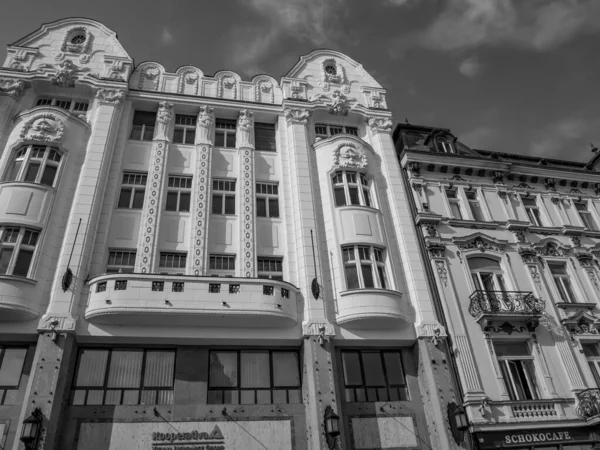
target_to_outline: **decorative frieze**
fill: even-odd
[[[317,322],[309,321],[302,324],[303,335],[304,337],[317,336],[335,336],[335,331],[334,327],[331,323],[325,322]]]
[[[441,260],[436,260],[435,263],[436,270],[440,279],[444,285],[444,287],[447,287],[448,275],[446,267],[445,261]]]
[[[117,105],[122,103],[125,97],[125,90],[116,89],[100,88],[96,93],[96,98],[102,103],[107,103]]]
[[[192,250],[192,273],[197,276],[205,275],[206,247],[208,231],[209,215],[209,198],[211,174],[211,166],[212,146],[208,143],[199,143],[198,134],[196,136],[196,154],[194,176],[196,193],[192,209],[192,216],[194,219],[194,232]],[[212,109],[204,105],[204,112],[200,111],[200,115],[205,114],[212,116]],[[212,121],[210,125],[205,124],[208,128],[212,127]],[[205,140],[201,138],[200,141]]]
[[[504,252],[505,245],[492,239],[485,236],[478,236],[473,238],[453,239],[453,241],[457,244],[459,249],[463,250],[463,251],[476,249],[482,252],[489,251],[500,252]]]
[[[255,178],[254,141],[254,131],[253,112],[246,110],[242,110],[239,117],[237,130],[236,145],[240,152],[240,175],[242,194],[241,201],[241,246],[242,274],[246,277],[255,277],[255,206],[254,196],[255,186],[254,180]]]

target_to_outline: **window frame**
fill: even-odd
[[[222,148],[236,148],[237,121],[233,119],[229,119],[215,118],[215,147]],[[222,135],[223,145],[220,145],[217,143],[220,139],[219,135]],[[233,145],[227,145],[231,144],[230,139],[233,139]]]
[[[237,179],[217,178],[212,178],[211,201],[211,214],[228,215],[236,215],[236,205],[237,183]],[[220,196],[220,212],[215,212],[215,206],[218,204],[214,201],[216,196]],[[233,199],[233,212],[228,212],[227,206],[228,206],[227,199]],[[228,187],[231,189],[221,189],[222,185],[223,188]],[[224,183],[221,185],[218,183]]]
[[[276,349],[268,348],[246,348],[242,349],[222,348],[210,348],[209,351],[207,390],[207,405],[222,404],[224,399],[224,392],[221,393],[221,402],[213,402],[211,398],[211,392],[220,391],[233,391],[238,393],[237,403],[231,404],[248,405],[265,405],[274,404],[273,399],[274,391],[281,390],[286,390],[286,404],[302,404],[302,367],[300,350],[281,348]],[[267,352],[269,356],[269,387],[241,387],[242,374],[241,355],[243,353],[262,353]],[[235,387],[211,386],[211,362],[213,353],[236,353],[236,364],[237,382]],[[295,353],[298,364],[297,368],[298,382],[298,386],[275,386],[274,379],[273,353]],[[241,394],[242,391],[254,391],[254,403],[242,403]],[[270,402],[266,403],[258,403],[258,391],[268,391],[270,394]],[[290,403],[290,391],[298,391],[298,402]]]
[[[27,278],[31,279],[35,268],[35,264],[42,230],[32,228],[6,225],[0,225],[0,263],[2,260],[2,254],[4,250],[10,248],[10,255],[5,273],[0,273],[1,276],[11,276]],[[22,250],[31,252],[31,257],[28,263],[27,272],[23,275],[14,273],[16,267]],[[8,230],[10,230],[10,237],[17,230],[17,234],[14,242],[5,241]],[[30,233],[29,242],[23,243],[26,233]],[[35,243],[32,245],[29,243],[35,235]]]
[[[598,226],[587,201],[573,201],[576,210],[585,228],[591,231],[599,231]],[[582,207],[583,209],[578,208]]]
[[[236,254],[209,253],[209,262],[208,266],[211,276],[226,277],[234,277],[236,268]],[[228,269],[223,268],[226,261]],[[233,268],[231,268],[231,262],[233,262]],[[212,272],[213,271],[218,271],[218,273]],[[215,267],[219,265],[222,267]]]
[[[141,210],[144,208],[145,196],[148,174],[147,172],[127,171],[123,171],[123,175],[121,178],[121,183],[117,200],[117,209],[130,210]],[[124,190],[130,190],[128,206],[121,206],[121,201]],[[136,204],[135,200],[140,191],[143,192],[142,199],[142,203],[139,207],[135,207]],[[140,180],[143,180],[143,184],[140,183],[136,183],[137,177],[140,177]],[[132,176],[134,182],[130,183]],[[127,182],[125,181],[127,176]]]
[[[255,150],[260,151],[277,152],[276,125],[271,123],[255,122],[254,126]],[[261,148],[263,142],[267,142],[267,146],[270,148]]]
[[[388,348],[376,349],[366,348],[354,349],[350,348],[340,350],[339,355],[341,362],[341,371],[342,383],[344,391],[343,400],[344,403],[360,403],[390,401],[410,401],[410,394],[406,378],[405,361],[403,349],[399,348]],[[363,358],[364,353],[379,354],[385,386],[371,386],[367,384],[365,372],[365,364]],[[344,354],[358,354],[358,359],[360,370],[361,384],[347,384],[345,363]],[[388,370],[384,354],[396,354],[398,355],[403,377],[403,384],[397,384],[389,382]],[[368,400],[368,388],[375,389],[376,400]],[[379,400],[380,396],[379,389],[385,389],[387,394],[387,400]],[[358,388],[364,390],[364,400],[357,400],[357,392]],[[390,389],[397,389],[397,400],[391,400]],[[353,390],[352,395],[354,400],[348,400],[348,390]]]
[[[9,406],[16,405],[16,397],[21,384],[24,370],[29,354],[29,347],[21,345],[0,345],[0,369],[2,366],[7,350],[24,350],[25,354],[23,358],[18,378],[18,383],[15,385],[4,384],[0,385],[0,405],[5,406]],[[14,397],[15,403],[7,400],[10,391],[11,391],[13,399]]]
[[[165,211],[174,212],[184,212],[188,213],[191,212],[191,197],[193,185],[193,176],[187,175],[173,175],[169,174],[167,178],[167,191],[165,197]],[[176,194],[175,209],[169,209],[169,195],[171,195]],[[188,206],[187,209],[181,209],[182,205],[182,197],[186,195],[188,199],[187,202]],[[185,185],[182,188],[182,183]]]
[[[53,188],[57,188],[66,154],[62,149],[53,146],[35,143],[31,143],[16,147],[12,150],[11,159],[2,179],[5,182],[11,182],[32,183]],[[52,179],[52,183],[43,182],[44,175],[49,167],[55,168],[55,172]],[[38,164],[38,168],[34,180],[26,180],[30,168],[32,164]],[[35,156],[40,150],[44,153],[41,158]],[[20,158],[19,169],[14,171]],[[58,162],[54,158],[58,157]]]
[[[344,269],[344,279],[346,290],[371,289],[379,289],[392,290],[391,281],[387,265],[387,253],[385,248],[368,244],[352,244],[350,245],[343,245],[340,247],[342,255],[341,256],[342,265]],[[348,280],[348,268],[354,268],[357,277],[358,287],[350,287]],[[365,274],[364,269],[368,264],[370,267],[371,280],[374,286],[367,286],[365,280]],[[346,255],[350,255],[349,250],[352,249],[352,255],[354,259],[346,259]],[[369,259],[363,258],[366,248],[369,253]],[[380,252],[381,260],[377,259],[376,252]]]
[[[527,197],[523,195],[519,196],[529,221],[533,226],[538,227],[545,227],[544,222],[542,218],[541,210],[536,196],[531,196]],[[531,200],[535,205],[527,205],[524,200]]]
[[[130,135],[129,139],[134,141],[149,142],[153,141],[156,124],[157,112],[148,111],[140,110],[134,110],[132,121],[132,126]],[[136,115],[139,111],[140,114],[147,114],[154,115],[154,122],[152,125],[143,123],[136,123]],[[141,126],[139,138],[135,138],[136,130],[136,126]]]
[[[492,258],[481,256],[474,256],[467,259],[467,266],[471,275],[471,281],[473,282],[475,290],[487,292],[507,292],[508,288],[502,267],[502,263],[494,258]],[[496,262],[498,265],[498,269],[484,269],[472,268],[470,264],[470,260],[479,258],[486,259]],[[482,277],[482,273],[490,276],[489,280],[491,281],[493,289],[488,289],[486,286],[486,280]]]
[[[125,347],[83,347],[78,349],[76,363],[76,367],[73,376],[70,392],[69,405],[74,406],[89,406],[116,405],[112,403],[106,403],[107,391],[121,391],[120,394],[121,399],[119,405],[153,405],[166,404],[170,405],[174,404],[174,389],[176,378],[177,352],[177,348]],[[113,351],[138,351],[143,353],[139,376],[139,383],[138,387],[108,387]],[[170,388],[159,386],[145,386],[144,381],[146,369],[147,356],[148,352],[168,352],[174,354],[173,361],[172,384]],[[108,355],[105,363],[103,381],[101,386],[89,386],[85,385],[79,386],[76,384],[81,366],[81,354],[85,351],[107,351]],[[159,391],[171,391],[171,403],[142,403],[142,393],[145,391],[155,391],[155,400],[159,399]],[[102,402],[98,404],[87,404],[90,390],[102,392]],[[138,399],[137,403],[124,403],[125,391],[135,391],[138,390]],[[76,390],[85,390],[83,403],[79,404],[74,404],[74,396]]]
[[[187,266],[188,252],[186,252],[167,250],[169,251],[159,251],[159,257],[158,266],[161,271],[167,273],[175,272],[183,274]],[[162,265],[164,264],[168,264],[170,257],[171,259],[171,265]]]
[[[540,382],[537,377],[536,359],[532,354],[531,347],[528,341],[519,340],[511,341],[498,340],[493,343],[495,356],[499,366],[501,376],[504,381],[508,395],[511,401],[533,401],[542,399],[542,391],[540,388]],[[527,387],[533,398],[518,398],[518,390],[512,372],[508,363],[517,363],[515,362],[527,361],[530,365],[529,369],[524,365],[522,365],[522,371],[525,376],[528,383]],[[528,350],[529,354],[525,355],[498,356],[497,346],[504,344],[514,344],[517,343],[524,343]],[[509,374],[509,380],[506,379],[505,374]],[[519,386],[524,393],[524,386]]]
[[[197,124],[197,117],[192,115],[186,115],[176,114],[175,117],[173,139],[173,144],[190,145],[195,145],[196,132]],[[178,141],[178,131],[182,131],[182,138],[181,142]],[[188,137],[191,132],[192,137],[191,142],[186,142]]]
[[[107,264],[105,269],[107,274],[122,273],[134,273],[137,254],[137,249],[113,248],[109,248]],[[127,259],[129,262],[133,256],[133,264],[117,264],[115,263],[111,264],[111,257],[115,256],[115,262],[117,256],[120,256],[120,260],[122,261],[126,253],[127,255]]]
[[[443,136],[436,136],[435,141],[436,147],[440,153],[453,154],[457,153],[455,148],[454,146],[447,137]]]
[[[271,182],[256,182],[255,185],[256,209],[256,217],[273,218],[280,218],[279,199],[279,184]],[[264,207],[265,215],[259,214],[259,201],[264,201]],[[276,204],[276,213],[273,213],[272,202]],[[270,188],[271,192],[268,192]]]
[[[587,341],[585,342],[581,341],[582,348],[587,362],[593,378],[597,388],[600,388],[600,346],[598,342],[592,341]],[[588,355],[585,349],[587,347],[591,347],[591,346],[595,347],[595,355]]]
[[[330,177],[332,185],[333,201],[333,205],[337,208],[347,206],[358,206],[376,209],[371,191],[372,182],[372,178],[365,173],[357,170],[352,170],[340,169],[334,171]],[[344,203],[340,204],[341,198],[337,194],[343,190],[344,196]],[[353,203],[352,189],[356,191],[356,198],[357,203]],[[350,178],[354,177],[354,181]]]
[[[457,187],[453,188],[447,187],[444,190],[448,204],[448,209],[452,219],[460,220],[464,220],[464,215],[461,206],[461,201],[459,193],[459,189]],[[453,193],[450,195],[448,194]]]
[[[89,102],[83,99],[73,98],[68,99],[57,97],[40,96],[36,100],[35,106],[53,106],[65,110],[74,114],[86,114],[89,110]],[[69,102],[69,106],[70,107],[66,108],[60,104],[65,102]]]
[[[481,222],[486,221],[485,215],[483,211],[481,198],[480,193],[476,188],[472,190],[466,190],[465,195],[470,212],[473,220]],[[471,195],[475,198],[470,198]]]
[[[314,127],[315,137],[324,139],[340,134],[345,134],[354,136],[358,137],[359,129],[358,127],[342,125],[332,124],[316,123]],[[320,129],[319,127],[324,127]]]
[[[548,260],[550,261],[546,261],[551,276],[553,280],[555,289],[558,293],[558,297],[561,302],[573,304],[577,304],[577,292],[573,278],[569,270],[567,261]],[[559,265],[564,269],[565,273],[563,274],[554,272],[552,267],[558,267]]]
[[[263,279],[270,279],[274,280],[283,281],[283,256],[257,256],[257,277]],[[264,270],[266,262],[268,265],[268,270]],[[273,268],[272,265],[273,263],[276,270],[270,270]],[[276,269],[280,268],[280,270]]]

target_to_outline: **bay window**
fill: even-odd
[[[540,397],[535,374],[534,359],[530,351],[526,342],[498,342],[494,343],[494,347],[504,382],[511,400],[538,400]]]
[[[31,144],[17,149],[12,156],[12,161],[7,172],[4,177],[5,181],[16,181],[36,183],[48,186],[54,186],[59,169],[61,165],[62,155],[60,151],[56,148],[48,146]]]
[[[0,226],[0,275],[12,275],[25,277],[29,274],[39,235],[39,231],[24,228],[4,226]]]
[[[388,288],[387,276],[384,258],[384,250],[380,248],[369,246],[354,245],[352,246],[342,246],[342,253],[346,285],[346,289],[377,288],[384,289]]]
[[[369,180],[366,175],[359,172],[343,170],[335,172],[332,178],[334,194],[335,206],[356,205],[371,207],[372,205],[370,194],[370,185]]]

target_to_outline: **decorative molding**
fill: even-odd
[[[0,93],[16,98],[20,97],[22,95],[25,88],[25,82],[22,80],[17,80],[6,78],[0,78]]]
[[[412,161],[408,163],[408,168],[410,172],[413,177],[417,178],[421,177],[421,168],[419,163],[414,161]]]
[[[600,334],[600,320],[596,315],[589,311],[581,310],[560,321],[571,335],[596,335]]]
[[[237,124],[236,143],[236,148],[240,149],[245,148],[254,149],[254,122],[253,115],[252,111],[246,110],[241,110],[239,116]]]
[[[317,322],[309,321],[302,324],[303,337],[318,336],[335,336],[335,330],[334,325],[328,322]]]
[[[169,133],[170,127],[174,117],[173,104],[165,101],[159,103],[159,108],[157,114],[156,125],[157,123],[156,129],[153,140],[157,141],[164,141],[169,142]]]
[[[385,100],[384,97],[381,92],[372,92],[370,96],[370,103],[371,103],[370,107],[376,109],[387,109],[385,104]]]
[[[458,248],[464,251],[477,249],[482,252],[491,251],[500,252],[504,252],[506,242],[502,241],[480,234],[476,235],[466,236],[465,237],[452,239],[453,243],[457,244]]]
[[[53,315],[52,313],[43,316],[40,320],[38,326],[38,331],[46,331],[69,332],[74,332],[75,330],[76,320],[72,317]]]
[[[349,110],[351,107],[350,103],[356,99],[346,97],[340,90],[336,90],[332,92],[330,97],[331,103],[329,110],[330,114],[335,115],[347,115]]]
[[[290,84],[290,96],[289,98],[297,100],[305,100],[303,92],[302,86],[299,81],[295,80],[293,80]]]
[[[311,115],[311,111],[307,109],[301,108],[285,108],[284,113],[287,123],[296,123],[307,124],[308,121]]]
[[[214,114],[214,108],[206,105],[201,105],[197,120],[197,127],[195,141],[195,145],[213,145],[213,136]]]
[[[437,228],[437,222],[422,222],[421,225],[422,225],[424,230],[430,238],[431,237],[437,237],[438,233]]]
[[[81,26],[69,29],[65,34],[65,37],[62,44],[61,49],[62,52],[82,54],[82,56],[88,56],[87,60],[81,62],[87,62],[89,59],[89,55],[83,55],[89,53],[90,45],[92,36],[88,28]],[[79,33],[84,33],[85,39],[81,44],[75,44],[70,41]]]
[[[241,228],[241,246],[242,276],[249,277],[256,277],[255,264],[255,186],[254,153],[252,147],[239,148],[240,152],[241,175],[242,185]],[[243,112],[240,115],[240,121]],[[238,140],[240,134],[238,131]]]
[[[345,71],[343,67],[337,59],[329,58],[322,60],[321,67],[322,81],[324,90],[327,91],[329,88],[329,83],[335,83],[342,84],[346,82]],[[337,72],[334,74],[327,73],[326,68],[328,65],[334,66]]]
[[[448,276],[446,267],[445,262],[446,261],[440,260],[436,260],[435,263],[436,269],[441,281],[442,281],[445,287],[447,287]]]
[[[538,243],[533,245],[533,247],[537,252],[540,256],[551,257],[562,257],[566,256],[566,251],[568,248],[561,245],[552,241],[543,240]]]
[[[194,198],[194,207],[193,217],[195,217],[192,256],[192,266],[193,274],[197,276],[205,275],[206,247],[206,242],[208,234],[209,210],[208,212],[210,186],[211,180],[211,162],[212,148],[210,144],[207,144],[196,147],[196,161],[194,174],[196,189],[196,194]],[[202,106],[200,114],[202,114],[202,110],[211,117],[211,124],[207,127],[212,129],[213,108],[206,106]],[[195,141],[198,146],[198,133]]]
[[[274,103],[274,93],[275,89],[272,81],[268,79],[256,80],[255,87],[255,102],[261,102],[262,97],[261,93],[265,94],[269,94],[269,103]]]
[[[96,93],[96,97],[100,103],[105,103],[109,104],[118,105],[122,104],[125,97],[125,90],[116,89],[100,88]]]
[[[51,143],[57,143],[62,141],[64,130],[64,124],[56,115],[49,113],[36,115],[26,122],[21,130],[20,137],[25,140],[39,141]]]
[[[357,144],[350,142],[345,142],[338,145],[333,152],[333,162],[335,166],[346,168],[353,168],[366,169],[368,165],[367,157],[364,151]]]
[[[224,98],[224,89],[232,90],[232,98],[237,100],[237,82],[236,78],[232,75],[224,75],[218,78],[217,85],[217,98]]]
[[[199,85],[200,75],[197,70],[189,69],[184,72],[179,76],[178,85],[178,93],[184,93],[187,85],[193,86],[193,90],[192,95],[198,95],[199,91]]]
[[[367,119],[367,123],[371,130],[374,134],[379,133],[391,133],[393,125],[392,119],[385,117],[370,117]]]
[[[546,189],[550,191],[556,191],[555,184],[556,186],[556,179],[552,178],[545,178],[545,183],[544,181],[545,187]]]
[[[503,182],[504,176],[504,172],[500,171],[496,171],[492,172],[492,174],[493,177],[492,180],[494,184],[502,184]]]
[[[448,337],[445,329],[440,323],[436,322],[429,322],[421,324],[417,327],[417,338],[433,338],[438,339]]]
[[[536,264],[537,254],[536,250],[530,246],[519,246],[518,251],[522,259],[525,264]]]
[[[154,64],[150,64],[142,69],[140,75],[138,87],[143,90],[148,90],[157,91],[159,86],[161,72],[159,66]],[[144,88],[146,80],[151,82],[150,89]]]
[[[426,241],[426,246],[427,250],[429,253],[430,258],[442,258],[446,255],[444,255],[446,249],[445,245],[439,242],[435,242],[429,241],[427,243]]]
[[[531,278],[538,287],[538,289],[542,289],[541,278],[540,273],[539,273],[537,265],[531,264],[527,264],[528,269],[530,273]]]
[[[66,59],[60,63],[58,68],[55,67],[56,72],[51,78],[52,83],[61,87],[74,87],[76,76],[83,70],[76,66],[70,59]]]

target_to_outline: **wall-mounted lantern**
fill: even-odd
[[[329,449],[332,450],[335,446],[336,442],[336,438],[340,435],[339,426],[339,416],[333,411],[332,407],[328,405],[325,409],[324,418],[324,425],[326,438]]]
[[[36,447],[41,428],[42,422],[42,414],[41,409],[38,407],[34,409],[30,416],[23,420],[22,429],[20,440],[25,444],[26,449],[33,449]]]
[[[461,405],[457,405],[453,402],[448,404],[447,410],[448,414],[448,419],[452,433],[454,439],[457,444],[461,444],[464,439],[464,432],[468,429],[469,425],[467,416],[463,406]]]

